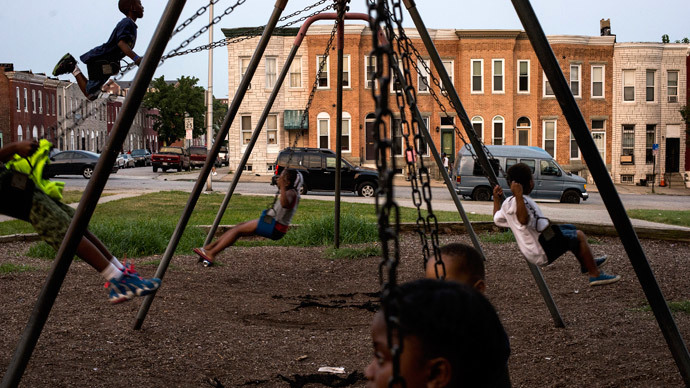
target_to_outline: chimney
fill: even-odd
[[[0,69],[4,70],[6,72],[10,72],[14,71],[13,63],[0,63]]]
[[[610,19],[601,19],[600,22],[600,35],[603,36],[611,36],[611,28]]]

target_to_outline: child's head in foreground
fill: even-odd
[[[510,350],[507,335],[493,307],[482,294],[467,286],[455,282],[421,279],[413,282],[402,284],[399,289],[399,326],[404,337],[400,363],[400,372],[408,388],[429,387],[470,387],[474,388],[491,387],[510,387],[507,366]],[[374,318],[371,330],[375,356],[366,369],[367,387],[387,387],[392,374],[393,362],[387,339],[387,324],[383,311],[379,311]],[[394,332],[392,338],[396,343],[398,333]]]
[[[143,8],[141,0],[118,0],[118,8],[125,16],[129,16],[130,12],[135,16],[139,18],[143,17]]]
[[[522,186],[523,190],[523,194],[527,195],[533,190],[534,184],[532,170],[529,166],[523,163],[518,163],[513,165],[507,170],[506,175],[506,179],[509,186],[513,183],[512,182],[518,183]]]
[[[441,247],[441,256],[445,269],[445,280],[458,282],[472,287],[481,292],[484,292],[486,287],[484,263],[483,259],[477,250],[470,246],[462,243],[452,243]],[[438,279],[442,274],[443,268],[432,259],[427,261],[425,278],[430,279]]]

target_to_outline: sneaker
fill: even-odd
[[[214,170],[212,173],[213,176],[216,176],[217,174],[216,170],[215,172]]]
[[[106,283],[106,287],[109,289],[109,299],[112,304],[115,304],[127,301],[131,299],[135,296],[142,296],[150,294],[159,288],[161,281],[157,278],[152,278],[148,279],[137,276],[133,276],[125,272],[119,280],[113,280]]]
[[[595,277],[590,277],[589,282],[590,286],[594,286],[603,285],[614,283],[620,280],[620,275],[611,275],[607,274],[602,271],[601,270],[599,276]]]
[[[73,56],[68,53],[62,57],[54,68],[52,72],[53,76],[57,76],[71,73],[74,69],[77,63]]]
[[[594,261],[598,269],[599,268],[606,264],[608,262],[608,258],[607,255],[603,255],[599,257],[594,259]],[[588,271],[585,267],[581,267],[581,273],[584,274],[588,273]]]

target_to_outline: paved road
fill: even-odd
[[[198,174],[198,170],[187,173],[163,172],[153,173],[149,166],[121,170],[111,176],[106,186],[106,190],[126,193],[165,190],[178,190],[190,192],[193,188]],[[598,192],[591,192],[588,200],[576,205],[556,203],[542,202],[540,206],[547,217],[559,222],[576,222],[602,224],[611,224],[611,220]],[[654,194],[637,194],[621,193],[620,196],[626,209],[641,209],[690,210],[690,196]],[[240,181],[235,192],[243,194],[275,195],[275,187],[268,184],[268,179],[245,173]],[[433,209],[455,211],[455,206],[448,191],[444,186],[432,187]],[[462,206],[467,213],[492,214],[492,202],[462,201]],[[222,168],[212,184],[214,191],[226,193],[229,187],[232,176],[227,175],[227,168]],[[67,189],[84,189],[88,181],[79,176],[61,176],[54,179],[65,181]],[[410,190],[405,186],[399,186],[395,195],[402,206],[412,206]],[[342,201],[374,204],[373,199],[359,197],[351,193],[343,193]],[[333,193],[315,193],[311,192],[305,198],[328,200],[333,200]],[[645,226],[653,226],[658,224],[634,220],[634,225]]]

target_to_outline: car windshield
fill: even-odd
[[[169,153],[182,154],[182,150],[180,148],[168,147],[161,147],[160,152],[161,153]]]
[[[140,149],[136,149],[138,150],[132,150],[131,153],[133,155],[144,155],[146,154],[146,150]]]
[[[85,154],[91,157],[95,158],[99,158],[100,156],[100,154],[94,152],[88,151],[81,151]]]
[[[204,148],[190,148],[190,153],[194,155],[205,155],[207,154],[207,150]]]

